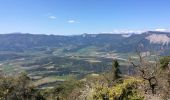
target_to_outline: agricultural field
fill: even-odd
[[[51,51],[51,53],[47,53],[47,51],[43,52],[28,52],[17,54],[19,53],[12,53],[16,55],[12,58],[6,56],[5,60],[1,60],[0,65],[0,71],[8,75],[13,75],[24,72],[28,74],[34,82],[35,85],[41,87],[41,88],[46,87],[50,87],[59,83],[66,80],[75,79],[80,79],[84,77],[89,74],[96,73],[101,73],[110,69],[112,64],[112,60],[116,58],[120,60],[120,64],[125,67],[127,67],[127,68],[122,68],[122,71],[127,71],[128,69],[128,65],[124,60],[124,58],[120,59],[120,54],[113,52],[108,52],[110,53],[104,52],[98,52],[94,47],[90,47],[81,49],[77,52],[64,52],[65,48],[53,49],[55,51]]]

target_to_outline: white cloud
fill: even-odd
[[[155,31],[163,31],[163,32],[167,31],[167,29],[163,29],[159,28],[160,29],[155,29]]]
[[[74,20],[68,20],[68,23],[76,23],[76,21]]]
[[[56,19],[56,16],[49,16],[50,19]]]
[[[125,33],[123,34],[132,33],[140,34],[146,31],[142,30],[128,30],[125,29],[121,30],[113,30],[113,33],[120,34],[120,33],[122,34]]]

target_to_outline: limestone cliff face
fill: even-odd
[[[169,42],[170,44],[170,37],[169,37],[165,34],[152,34],[144,38],[150,41],[150,43],[157,44],[168,45]]]

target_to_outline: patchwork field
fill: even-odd
[[[86,48],[80,50],[77,52],[63,52],[63,49],[54,49],[53,53],[48,54],[44,52],[37,52],[39,53],[33,52],[19,54],[23,57],[19,57],[18,58],[18,53],[14,53],[16,57],[12,58],[14,59],[9,59],[8,56],[5,60],[1,60],[0,65],[0,70],[4,73],[8,75],[12,75],[17,74],[23,72],[28,74],[34,81],[34,85],[41,87],[50,87],[63,81],[73,79],[75,78],[80,79],[89,74],[96,73],[101,73],[110,69],[112,64],[112,60],[114,59],[118,59],[119,60],[121,65],[127,68],[122,68],[122,71],[126,72],[128,70],[128,65],[125,61],[127,55],[123,55],[116,53],[112,52],[108,53],[104,52],[98,52],[95,48],[92,47]],[[121,58],[121,56],[123,57],[125,58]],[[28,55],[26,56],[23,55]]]

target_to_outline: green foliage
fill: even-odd
[[[105,79],[106,81],[107,79],[107,84],[109,85],[113,84],[114,81],[122,77],[120,75],[121,73],[119,67],[120,67],[118,61],[117,60],[113,60],[111,70],[110,70],[107,72],[103,73],[103,75]]]
[[[62,83],[57,85],[57,86],[52,89],[46,89],[41,91],[41,93],[44,97],[45,98],[48,100],[48,99],[53,100],[75,100],[71,98],[76,98],[78,94],[75,94],[79,92],[74,91],[78,89],[76,88],[80,89],[83,85],[83,82],[75,80],[68,80],[70,81],[66,81]]]
[[[22,74],[18,76],[1,76],[0,79],[0,100],[44,100],[42,96],[41,96],[36,88],[30,85],[31,80],[29,78],[26,74]]]
[[[117,60],[113,60],[112,68],[113,78],[113,79],[117,79],[121,77],[120,76],[121,72],[120,73],[119,66],[120,68],[118,61]]]
[[[134,78],[127,78],[129,79],[125,79],[122,83],[119,83],[110,88],[104,85],[99,85],[101,84],[96,85],[96,87],[93,96],[95,100],[104,100],[102,99],[107,97],[112,100],[112,99],[117,100],[117,99],[120,100],[142,100],[145,98],[141,95],[140,94],[140,93],[138,89],[137,88],[137,84],[142,81],[139,80]]]
[[[34,87],[30,85],[31,83],[30,79],[26,74],[22,74],[14,78],[9,76],[7,77],[4,76],[0,78],[0,100],[77,100],[82,100],[82,98],[90,98],[90,100],[94,99],[95,100],[102,100],[106,97],[107,97],[112,100],[114,97],[114,100],[118,99],[125,100],[143,100],[143,96],[140,94],[138,89],[137,88],[137,84],[141,82],[142,81],[132,77],[124,79],[123,81],[119,83],[115,83],[112,87],[108,87],[108,83],[107,85],[104,80],[101,85],[101,81],[103,81],[103,78],[100,78],[100,76],[92,76],[94,77],[93,79],[91,75],[90,79],[88,76],[88,80],[84,81],[84,80],[79,81],[77,80],[72,80],[66,81],[62,83],[57,85],[55,88],[51,89],[44,89],[40,91],[39,91]],[[87,86],[88,84],[92,84],[95,83],[95,85],[91,85]],[[92,94],[92,99],[91,97]],[[83,92],[84,90],[84,94]]]
[[[161,68],[166,69],[167,68],[169,63],[170,63],[170,56],[165,56],[167,57],[162,57],[160,60]]]

